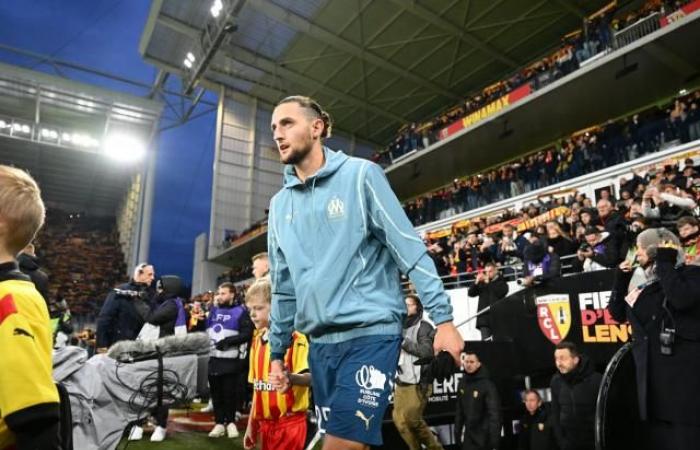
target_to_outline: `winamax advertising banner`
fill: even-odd
[[[660,26],[664,27],[672,23],[683,19],[687,16],[696,11],[700,10],[700,0],[696,0],[685,5],[680,8],[672,13],[660,18]]]
[[[502,409],[503,423],[503,448],[515,448],[514,430],[524,411],[521,399],[527,377],[532,387],[542,389],[546,397],[550,379],[555,370],[553,355],[555,345],[564,340],[576,343],[582,351],[592,359],[600,373],[618,348],[631,338],[629,325],[618,323],[612,319],[607,311],[613,280],[613,271],[596,271],[552,280],[548,284],[524,289],[514,283],[509,283],[510,293],[506,298],[493,305],[490,312],[494,338],[493,342],[483,342],[473,320],[459,327],[467,348],[475,350],[498,387]],[[458,386],[464,372],[458,371],[450,379],[434,382],[424,417],[447,447],[452,444],[451,426],[454,422]],[[455,323],[459,324],[476,314],[478,299],[468,296],[466,288],[448,291],[454,308]],[[391,409],[385,417],[385,449],[407,449],[391,423]]]
[[[439,139],[444,139],[456,133],[461,130],[466,128],[496,114],[507,107],[521,100],[527,96],[532,92],[531,88],[529,84],[525,84],[474,112],[444,128],[439,133]]]

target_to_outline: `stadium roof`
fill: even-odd
[[[0,63],[0,161],[30,171],[40,185],[44,199],[47,203],[74,210],[113,215],[126,191],[130,177],[142,169],[137,165],[122,164],[107,157],[102,151],[105,135],[112,132],[126,134],[137,137],[144,142],[149,142],[154,135],[162,107],[160,103],[134,96],[115,92],[59,77]]]
[[[580,27],[583,18],[604,6],[608,0],[565,0],[529,2],[500,0],[485,2],[458,0],[232,0],[235,5],[235,29],[216,52],[202,78],[205,85],[224,85],[249,94],[271,104],[286,95],[302,93],[317,98],[333,115],[339,128],[370,142],[386,145],[400,125],[430,116],[456,103],[470,93],[502,79],[558,45],[562,36]],[[183,62],[189,52],[197,52],[207,22],[211,20],[210,1],[180,0],[154,0],[139,48],[145,60],[168,72],[187,77]]]

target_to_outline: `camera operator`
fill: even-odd
[[[153,295],[150,287],[155,276],[154,267],[146,263],[141,263],[134,270],[132,278],[129,282],[116,287],[108,295],[97,319],[97,352],[104,352],[114,343],[121,340],[134,340],[138,335],[150,311],[150,301]]]
[[[621,322],[629,319],[633,335],[633,353],[635,362],[639,405],[641,419],[649,421],[651,433],[650,449],[659,450],[669,449],[680,450],[696,449],[700,438],[700,375],[700,267],[683,263],[684,257],[678,238],[667,229],[657,228],[641,232],[637,240],[637,260],[645,272],[646,280],[641,284],[631,283],[632,265],[627,261],[620,264],[608,309],[614,319]]]
[[[574,270],[578,272],[583,271],[587,272],[591,271],[602,270],[609,268],[614,268],[619,262],[619,255],[618,247],[613,236],[606,232],[601,232],[595,227],[587,227],[585,233],[585,243],[582,244],[577,252],[577,257],[573,262]]]

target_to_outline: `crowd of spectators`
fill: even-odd
[[[395,139],[383,150],[374,155],[375,162],[390,164],[392,160],[412,151],[424,149],[440,139],[439,132],[453,122],[474,112],[526,84],[533,90],[538,90],[578,69],[583,62],[614,47],[613,34],[656,13],[664,15],[677,10],[690,1],[648,0],[636,11],[619,10],[617,4],[613,3],[585,20],[583,28],[568,34],[563,37],[557,50],[521,69],[508,78],[491,85],[472,95],[459,104],[449,108],[434,118],[418,123],[404,124],[397,132]]]
[[[455,180],[448,186],[406,202],[404,208],[409,218],[415,226],[434,221],[569,179],[642,156],[657,151],[673,142],[683,143],[700,139],[700,89],[678,97],[671,103],[663,107],[655,106],[643,112],[595,127],[580,131],[550,147],[486,172]]]
[[[37,255],[49,277],[49,302],[57,302],[66,301],[73,315],[84,318],[89,322],[98,310],[97,300],[102,299],[105,293],[125,277],[126,269],[114,218],[92,217],[80,212],[70,213],[54,209],[48,209],[45,223],[36,240]]]
[[[677,165],[668,164],[635,171],[633,176],[619,178],[620,189],[617,197],[612,189],[602,189],[594,200],[581,193],[573,192],[568,195],[543,199],[525,206],[521,211],[510,211],[497,216],[456,223],[447,236],[427,235],[425,241],[439,274],[450,287],[470,284],[488,263],[495,263],[504,275],[512,275],[511,280],[525,275],[525,284],[545,281],[550,276],[558,276],[559,272],[547,274],[547,268],[540,267],[538,277],[528,279],[528,268],[534,268],[550,255],[552,260],[565,261],[560,265],[570,271],[589,271],[616,267],[622,261],[633,256],[636,236],[644,229],[663,226],[678,233],[685,249],[687,263],[700,264],[697,251],[700,230],[698,223],[700,196],[700,174],[693,158],[686,158]]]
[[[578,132],[550,147],[486,172],[455,180],[451,185],[406,202],[404,208],[411,222],[417,226],[457,214],[589,173],[657,151],[674,143],[682,143],[700,139],[700,89],[680,96],[665,106],[655,106],[645,111]],[[226,281],[237,283],[250,278],[251,265],[234,268],[222,274],[217,282],[222,283]],[[532,218],[542,213],[543,205],[533,205],[518,213],[518,217]],[[634,200],[635,192],[622,191],[620,198],[628,203]],[[581,198],[577,202],[579,207],[591,208],[595,206],[590,199]],[[442,270],[444,275],[449,274],[453,265],[446,259]],[[560,199],[556,202],[560,206],[568,206],[573,202]],[[256,224],[251,230],[256,231],[262,224]],[[504,216],[502,220],[515,218]],[[241,234],[238,239],[248,234]]]

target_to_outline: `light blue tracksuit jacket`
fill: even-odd
[[[366,160],[347,156],[324,147],[325,164],[316,174],[301,182],[291,165],[285,167],[283,188],[272,198],[269,209],[268,248],[272,289],[271,327],[270,337],[272,358],[282,359],[295,328],[317,343],[337,343],[368,335],[400,335],[406,310],[400,286],[399,271],[407,274],[415,286],[425,309],[436,324],[452,321],[452,307],[424,243],[417,235],[391,188],[380,166]]]

